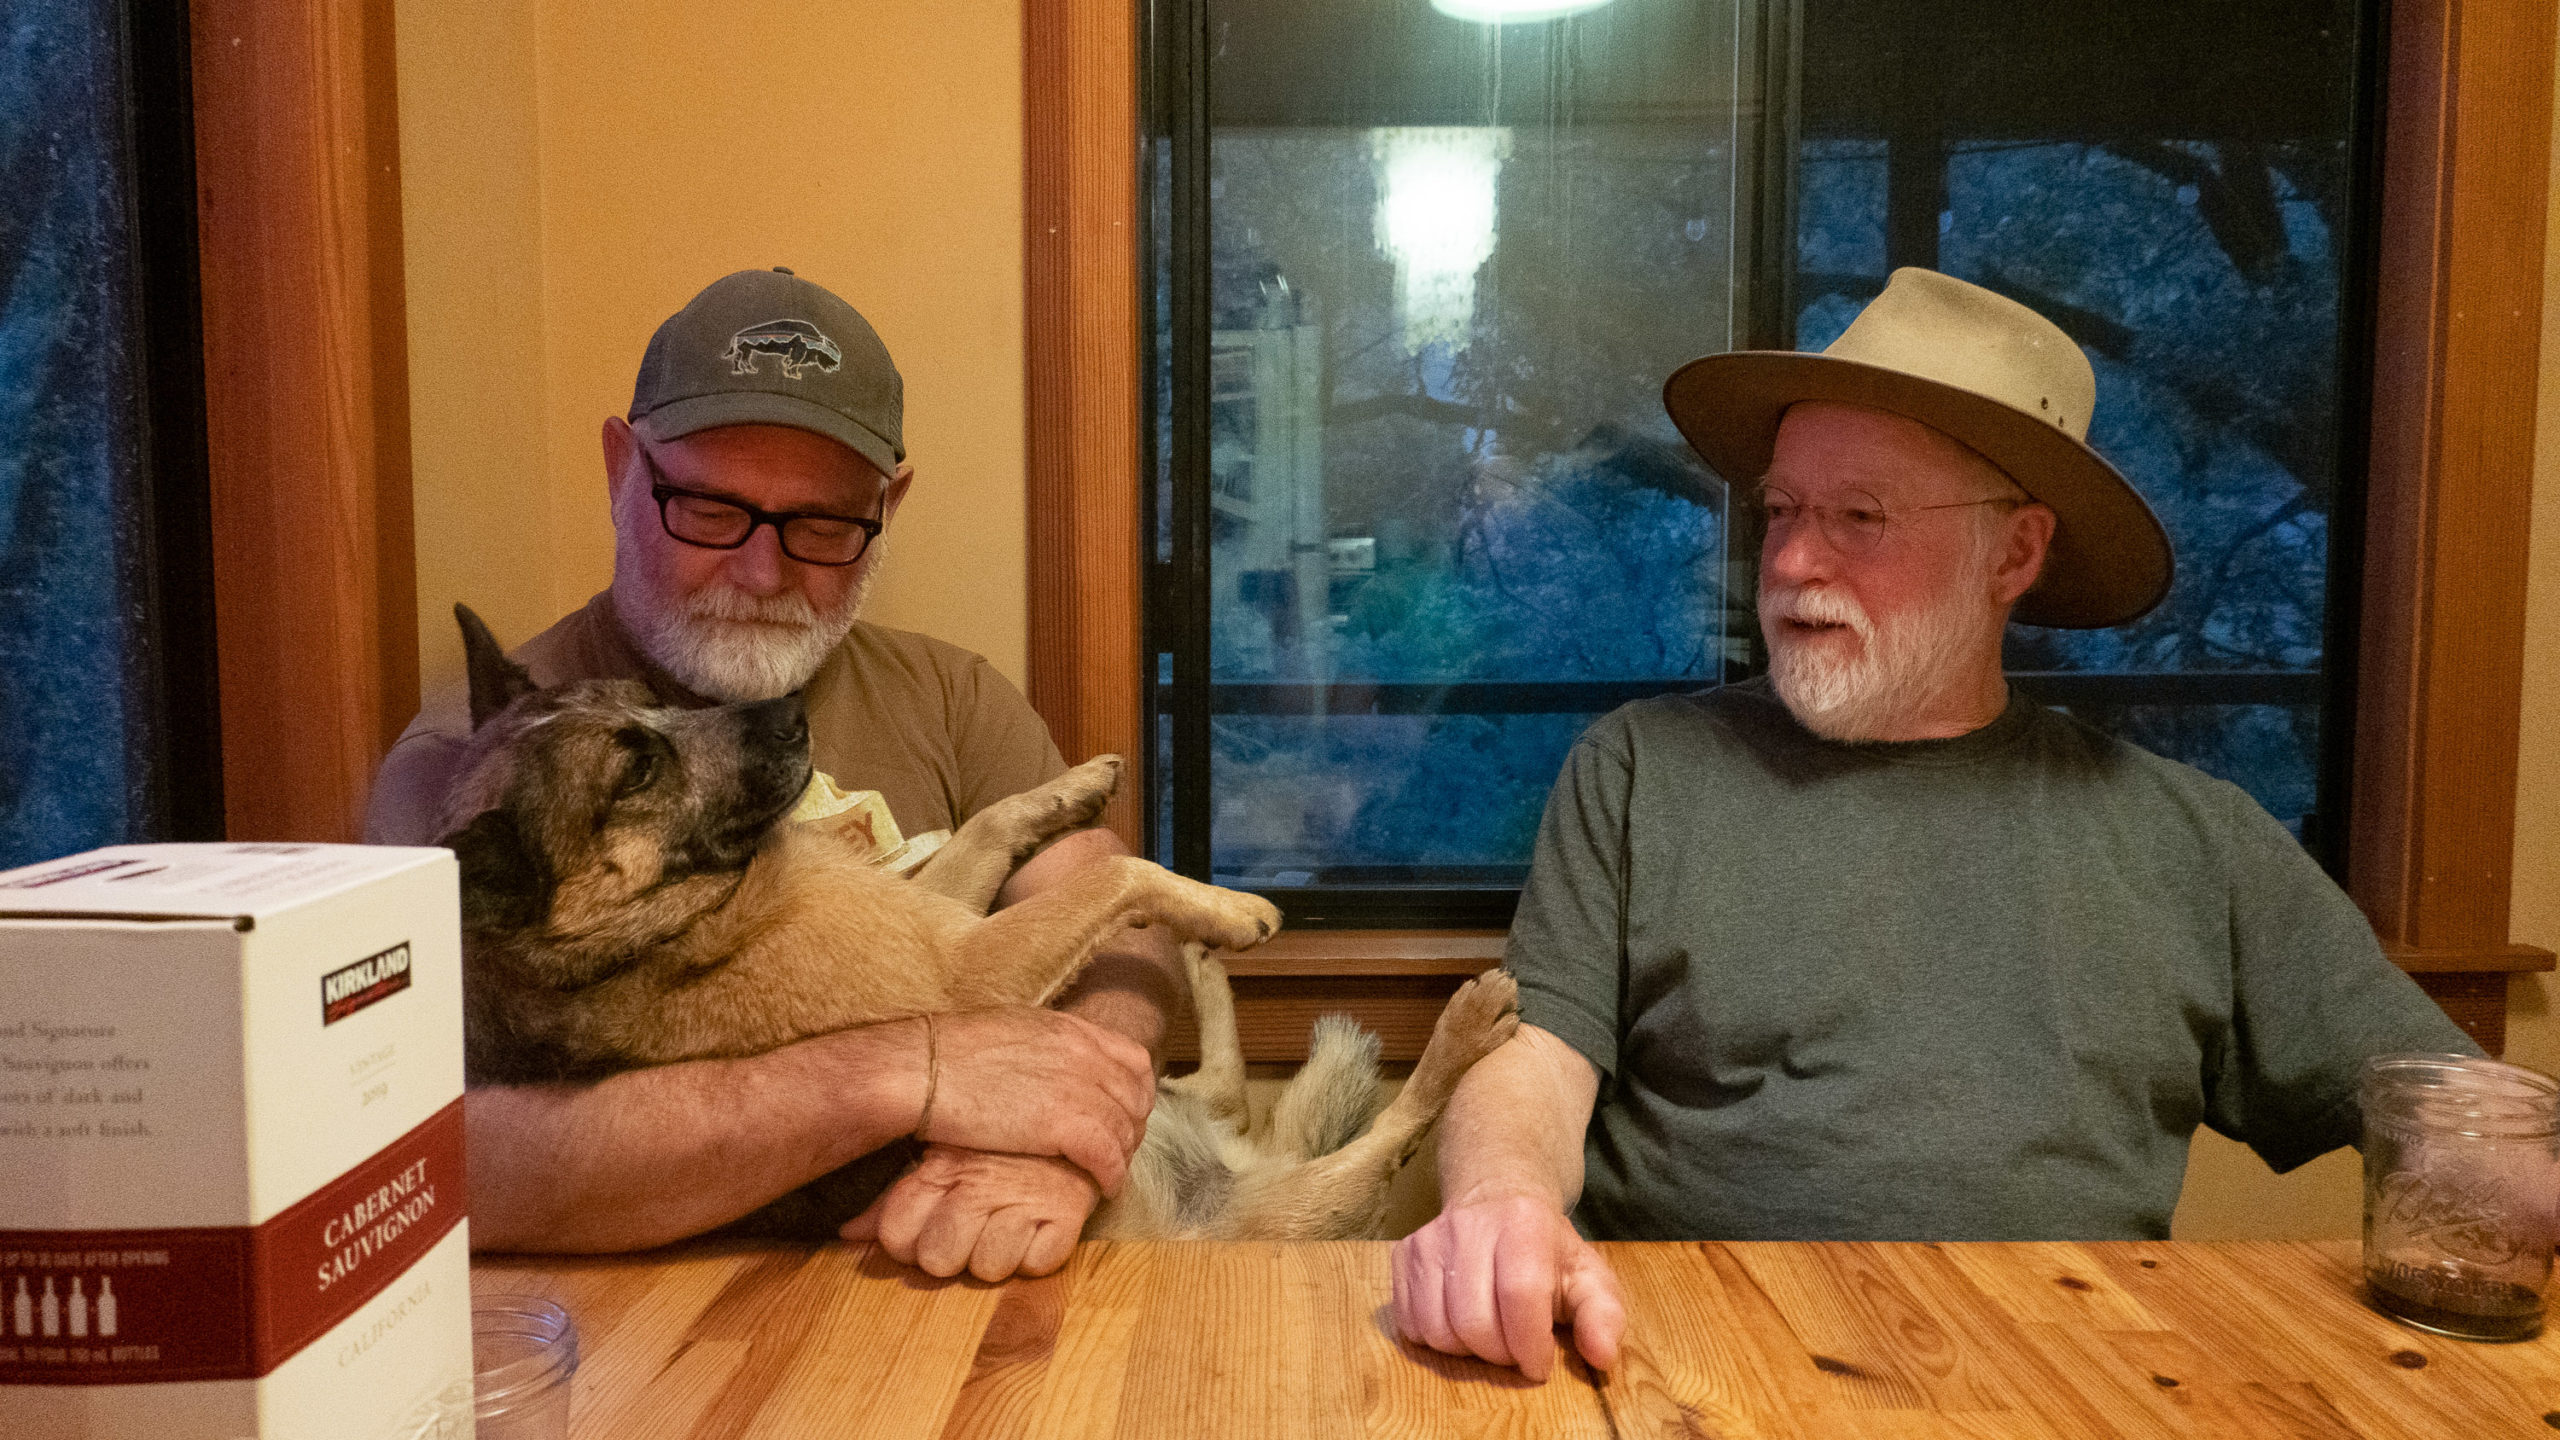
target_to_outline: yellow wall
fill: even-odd
[[[1025,675],[1020,0],[829,6],[750,0],[716,6],[576,0],[396,0],[412,357],[422,665],[430,685],[460,669],[450,603],[468,599],[511,643],[581,602],[610,578],[611,550],[597,440],[601,419],[625,406],[649,332],[709,280],[732,270],[784,264],[849,299],[881,333],[907,380],[906,441],[920,479],[891,533],[891,558],[868,615],[980,650],[1017,683]]]
[[[1025,669],[1020,0],[822,7],[752,0],[716,7],[564,0],[397,0],[422,658],[429,684],[459,671],[449,604],[465,598],[513,641],[580,602],[611,573],[595,431],[627,402],[631,374],[651,328],[711,278],[732,269],[785,263],[849,298],[878,328],[908,380],[908,443],[920,475],[870,614],[978,649],[1019,682]],[[2555,145],[2553,257],[2548,270],[2516,852],[2514,937],[2560,949],[2560,145]],[[2186,1237],[2353,1235],[2359,1200],[2352,1151],[2275,1178],[2240,1146],[2200,1133],[2177,1228]],[[2538,976],[2516,985],[2509,1058],[2560,1073],[2560,980]]]

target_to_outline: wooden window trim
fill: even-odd
[[[374,766],[417,707],[418,694],[395,67],[390,0],[322,0],[295,8],[243,0],[195,0],[189,8],[225,829],[232,839],[356,840]]]
[[[2492,1051],[2502,1048],[2509,975],[2552,968],[2551,953],[2510,942],[2508,928],[2555,35],[2552,7],[2407,0],[2390,6],[2370,473],[2349,846],[2350,888],[2391,955]],[[1031,697],[1068,755],[1118,751],[1134,763],[1110,821],[1135,846],[1149,745],[1142,734],[1138,195],[1140,21],[1130,0],[1025,0]],[[1252,1059],[1299,1059],[1315,1007],[1348,1008],[1386,1033],[1389,1055],[1411,1058],[1429,1029],[1419,1010],[1499,955],[1499,932],[1340,931],[1289,934],[1235,963],[1240,1018]]]

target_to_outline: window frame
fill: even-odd
[[[2405,0],[2390,7],[2383,39],[2382,164],[2354,748],[2349,796],[2347,885],[2390,955],[2493,1053],[2503,1047],[2508,975],[2553,968],[2551,953],[2511,942],[2508,932],[2555,32],[2550,8]],[[1131,781],[1105,818],[1135,848],[1144,842],[1136,801],[1152,751],[1144,695],[1142,476],[1140,8],[1126,0],[1026,0],[1024,11],[1031,698],[1067,754],[1115,751],[1131,758]],[[1285,935],[1234,965],[1250,1059],[1299,1059],[1305,1035],[1256,1018],[1317,996],[1359,1015],[1384,1015],[1376,989],[1425,981],[1440,994],[1499,953],[1499,931],[1335,931]],[[1403,1024],[1389,1024],[1389,1054],[1412,1058]]]

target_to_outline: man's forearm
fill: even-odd
[[[725,1223],[910,1132],[923,1105],[924,1029],[912,1021],[829,1034],[746,1059],[686,1062],[626,1072],[586,1086],[487,1086],[470,1092],[467,1107],[475,1248],[599,1252],[653,1247]]]
[[[1166,1018],[1179,1009],[1185,985],[1177,943],[1164,928],[1131,929],[1123,927],[1105,936],[1090,962],[1057,1003],[1059,1007],[1145,1045],[1161,1070]],[[1096,827],[1061,836],[1019,867],[998,893],[996,909],[1015,904],[1053,885],[1077,867],[1105,857],[1130,853],[1114,832]]]
[[[1153,927],[1142,930],[1122,928],[1105,937],[1095,956],[1058,1002],[1058,1007],[1145,1045],[1161,1072],[1168,1018],[1179,1009],[1181,963],[1178,948],[1165,928]]]
[[[1586,1059],[1550,1032],[1523,1024],[1515,1036],[1470,1069],[1455,1092],[1440,1124],[1438,1163],[1444,1208],[1520,1194],[1535,1195],[1565,1211],[1578,1200],[1583,1178],[1584,1137],[1597,1093],[1598,1074]]]

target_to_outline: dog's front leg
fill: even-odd
[[[1110,856],[1079,866],[1042,892],[970,925],[950,939],[950,967],[957,1006],[1047,1003],[1083,968],[1103,934],[1120,923],[1162,922],[1181,937],[1236,950],[1258,943],[1279,929],[1278,911],[1259,897],[1209,886],[1174,875],[1153,863],[1127,856]]]
[[[1072,768],[1050,782],[995,803],[971,818],[912,876],[912,883],[960,901],[984,915],[1011,872],[1049,839],[1095,820],[1117,787],[1124,763],[1115,755],[1104,755]]]

